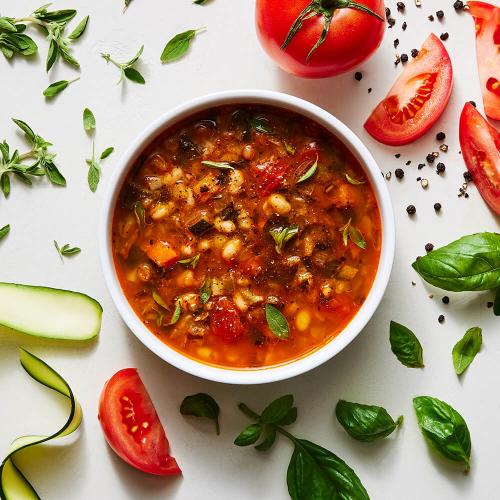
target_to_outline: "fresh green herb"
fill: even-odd
[[[266,304],[265,309],[265,314],[267,323],[270,329],[275,336],[281,339],[288,339],[289,333],[289,327],[288,322],[286,318],[281,312],[281,311],[271,304]]]
[[[5,498],[20,498],[31,499],[40,498],[25,476],[20,470],[15,460],[17,454],[22,450],[24,455],[28,449],[40,444],[66,436],[77,430],[82,420],[82,410],[69,385],[59,374],[42,360],[20,347],[19,351],[21,364],[29,376],[41,384],[55,391],[68,399],[70,404],[67,421],[58,431],[48,436],[44,436],[39,434],[24,436],[16,439],[11,443],[8,454],[0,465],[0,497]]]
[[[413,399],[413,403],[416,413],[419,426],[426,440],[432,448],[436,450],[442,456],[453,461],[465,463],[467,472],[470,468],[471,443],[470,434],[467,425],[462,416],[448,404],[435,398],[427,396],[421,396]]]
[[[355,472],[342,460],[330,451],[307,440],[298,438],[282,427],[295,422],[297,411],[293,406],[293,396],[286,396],[279,399],[267,407],[261,416],[242,403],[238,405],[239,409],[257,423],[248,426],[237,438],[234,443],[239,446],[246,446],[256,443],[261,436],[265,436],[261,443],[254,447],[260,451],[267,450],[272,446],[278,433],[287,438],[293,443],[294,449],[287,472],[287,480],[288,490],[292,500],[323,499],[369,500],[369,496]],[[274,405],[273,412],[269,410]]]
[[[134,213],[136,217],[139,227],[142,228],[146,226],[146,220],[145,209],[141,202],[137,200],[134,204]]]
[[[352,225],[352,219],[350,218],[346,224],[339,229],[340,232],[342,232],[343,242],[347,247],[349,239],[356,245],[363,250],[366,249],[366,242],[362,234],[357,228]]]
[[[167,305],[163,299],[156,290],[153,290],[152,295],[153,300],[164,309],[168,310],[168,306]]]
[[[495,316],[500,316],[500,287],[498,288],[497,288],[495,297],[494,302],[493,309]]]
[[[174,312],[171,319],[169,323],[169,325],[173,325],[177,323],[180,317],[181,313],[181,300],[177,298],[175,301],[175,307]]]
[[[209,300],[211,296],[212,292],[212,279],[210,278],[206,278],[201,288],[200,293],[200,299],[202,304],[206,304]]]
[[[123,12],[125,12],[128,7],[132,1],[133,0],[124,0],[124,7]]]
[[[66,244],[61,247],[60,247],[58,243],[55,239],[54,241],[54,245],[61,259],[61,261],[63,261],[63,257],[67,257],[75,255],[80,253],[81,249],[77,247],[71,247],[70,244]]]
[[[278,254],[281,254],[287,242],[294,238],[298,234],[299,230],[298,226],[292,225],[288,227],[281,226],[273,228],[269,230],[270,235],[272,236],[275,242],[275,249]]]
[[[344,400],[339,400],[335,409],[335,413],[338,421],[349,435],[355,439],[362,442],[370,442],[390,435],[395,429],[401,425],[404,417],[400,416],[395,422],[384,408],[377,406],[367,405],[349,402]]]
[[[205,30],[206,26],[201,28],[189,30],[175,35],[166,45],[160,57],[162,63],[169,63],[177,60],[184,56],[188,50],[193,40],[197,34]]]
[[[441,289],[458,292],[465,291],[491,290],[500,286],[500,234],[486,232],[465,236],[416,260],[412,266],[425,281]]]
[[[89,16],[84,18],[71,33],[67,38],[63,35],[68,24],[77,14],[77,10],[71,9],[52,11],[47,10],[50,4],[41,7],[28,16],[19,18],[0,17],[0,49],[6,58],[10,59],[16,54],[30,56],[36,53],[38,48],[32,38],[24,33],[28,24],[39,26],[50,42],[46,62],[46,70],[49,71],[59,57],[72,66],[78,68],[79,64],[71,53],[70,44],[82,36],[88,24]]]
[[[133,67],[137,62],[141,56],[144,49],[144,45],[142,45],[139,50],[133,58],[126,62],[122,63],[115,61],[109,54],[101,53],[101,57],[103,57],[108,63],[110,62],[117,67],[120,71],[120,77],[117,84],[120,84],[125,78],[133,82],[140,84],[145,84],[145,79],[139,71]]]
[[[190,268],[195,269],[199,261],[201,256],[200,254],[197,254],[192,257],[184,259],[178,261],[178,263],[187,267],[192,267]]]
[[[298,179],[296,183],[298,184],[306,181],[312,177],[316,171],[318,167],[318,157],[317,155],[316,160],[310,168]]]
[[[202,5],[206,4],[209,0],[193,0],[193,3],[198,5]]]
[[[296,148],[292,145],[286,142],[285,141],[284,145],[286,152],[290,155],[294,155],[296,152]]]
[[[224,169],[235,170],[234,166],[230,165],[232,164],[228,162],[220,162],[206,161],[202,161],[201,163],[202,165],[220,169]]]
[[[219,436],[220,432],[219,416],[220,410],[219,405],[209,394],[199,393],[194,395],[188,396],[184,399],[180,407],[181,414],[186,415],[190,415],[198,417],[204,417],[215,421],[216,432]]]
[[[48,98],[53,98],[67,88],[71,84],[75,82],[81,78],[79,77],[69,81],[65,80],[55,82],[50,85],[43,91],[43,95]]]
[[[57,168],[53,161],[56,155],[49,152],[48,148],[53,145],[35,133],[24,121],[17,119],[12,119],[17,126],[24,132],[26,140],[31,144],[31,150],[23,154],[16,150],[11,154],[9,145],[4,141],[0,143],[0,187],[5,197],[9,197],[11,184],[10,179],[11,174],[26,184],[32,185],[31,177],[37,177],[46,175],[52,184],[66,186],[66,180]],[[29,164],[26,160],[31,160]]]
[[[10,231],[10,224],[8,224],[1,228],[0,229],[0,240],[4,239],[9,233]]]
[[[112,147],[108,148],[103,151],[98,159],[95,158],[95,144],[93,141],[92,150],[92,158],[85,160],[89,168],[88,173],[88,183],[89,187],[92,192],[96,192],[100,180],[101,172],[101,166],[99,161],[104,159],[108,157],[114,150]]]
[[[421,368],[424,366],[423,361],[423,349],[418,339],[412,331],[403,325],[391,320],[390,327],[390,339],[391,349],[401,363],[406,366],[412,368]]]
[[[476,355],[480,351],[482,344],[482,328],[474,327],[467,330],[467,331],[462,339],[457,342],[453,348],[452,355],[454,367],[457,375],[461,375],[473,361]]]
[[[83,124],[85,131],[90,132],[96,129],[96,121],[95,117],[93,113],[89,108],[85,108],[83,112]]]
[[[252,129],[258,132],[263,133],[270,134],[272,133],[272,129],[269,124],[267,118],[262,116],[252,116],[249,120],[249,124]]]
[[[347,173],[345,173],[346,180],[351,184],[354,185],[360,185],[365,184],[366,180],[362,179],[359,180],[352,177]]]

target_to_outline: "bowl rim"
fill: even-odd
[[[383,298],[392,269],[395,249],[395,227],[393,210],[389,192],[377,163],[367,148],[349,127],[325,110],[303,99],[283,93],[269,90],[241,89],[213,93],[192,99],[165,112],[144,129],[129,146],[118,162],[108,183],[101,211],[99,234],[99,250],[102,269],[107,287],[122,319],[138,339],[150,350],[165,361],[183,371],[204,379],[223,383],[244,385],[268,383],[291,378],[311,370],[331,359],[353,341],[368,323]],[[244,369],[220,367],[210,365],[189,357],[170,347],[155,336],[140,320],[129,304],[123,292],[116,273],[112,254],[111,235],[114,210],[118,195],[126,175],[143,150],[160,134],[169,127],[188,117],[206,109],[229,104],[258,104],[274,106],[293,111],[317,122],[339,138],[357,159],[368,177],[376,195],[380,213],[382,230],[382,244],[378,269],[367,298],[345,329],[324,345],[297,359],[276,366]]]

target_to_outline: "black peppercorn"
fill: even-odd
[[[399,153],[398,153],[394,155],[396,159],[397,158],[400,158],[401,154]]]
[[[395,173],[396,178],[401,179],[404,177],[404,172],[401,168],[397,168],[394,173]]]
[[[438,212],[440,211],[442,207],[441,203],[438,202],[434,204],[434,209],[437,213]]]
[[[395,39],[393,43],[394,45],[395,50],[399,45],[400,41],[399,43],[399,39]]]
[[[404,164],[407,166],[409,166],[411,164],[411,160],[409,160]]]
[[[465,171],[463,174],[464,179],[466,182],[470,182],[473,181],[473,177],[470,171]]]
[[[446,137],[445,133],[443,132],[439,132],[436,136],[436,140],[441,141],[443,141]]]
[[[442,19],[444,16],[444,12],[441,10],[440,10],[436,12],[436,16],[438,19]]]
[[[430,22],[434,21],[434,16],[433,15],[429,15],[428,17],[429,21],[432,21]]]
[[[403,2],[399,1],[398,1],[396,5],[397,5],[397,10],[401,12],[405,10],[405,4]]]
[[[438,174],[443,173],[445,172],[446,168],[445,164],[441,162],[439,162],[436,166],[436,171]]]
[[[425,164],[423,163],[419,163],[417,168],[420,170],[424,168],[425,166]]]
[[[390,18],[387,19],[389,26],[390,27],[394,26],[396,22],[396,20],[395,19],[390,17]]]
[[[438,322],[441,323],[443,323],[445,319],[444,315],[440,315],[438,318]]]
[[[425,246],[425,248],[426,252],[430,252],[434,249],[434,245],[431,243],[427,243]]]
[[[447,40],[449,37],[449,33],[447,32],[445,32],[440,35],[440,39],[443,41]]]
[[[385,9],[386,18],[389,18],[391,14],[391,10],[387,7]]]
[[[354,78],[358,81],[360,81],[361,80],[363,76],[361,72],[360,73],[359,71],[354,74]]]
[[[407,27],[407,25],[406,21],[404,22],[403,22],[402,26],[402,30],[405,31]]]
[[[448,296],[443,296],[442,298],[442,302],[445,304],[449,304],[450,300]]]
[[[368,88],[368,93],[371,93],[372,92],[372,88],[370,88],[372,87]]]
[[[418,50],[414,48],[414,49],[411,50],[411,56],[414,58],[418,56],[419,52]]]
[[[433,163],[435,159],[435,156],[431,153],[429,153],[426,157],[426,161],[429,163]]]
[[[405,53],[404,53],[400,55],[401,62],[406,63],[408,60],[408,55]]]
[[[414,215],[416,212],[416,207],[413,205],[409,205],[406,209],[407,213],[410,215]]]
[[[463,1],[459,0],[456,0],[453,5],[454,9],[458,11],[458,10],[462,10],[464,8],[464,4]]]

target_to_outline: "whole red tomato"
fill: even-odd
[[[284,70],[296,75],[311,78],[319,78],[333,76],[347,71],[367,59],[381,43],[384,31],[384,0],[361,0],[357,2],[349,0],[256,0],[256,20],[257,32],[262,45],[266,51]]]

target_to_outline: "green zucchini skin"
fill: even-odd
[[[73,340],[82,341],[91,339],[97,336],[101,327],[103,309],[99,302],[85,294],[73,291],[40,286],[0,282],[0,325],[20,332],[39,337],[64,340]]]

